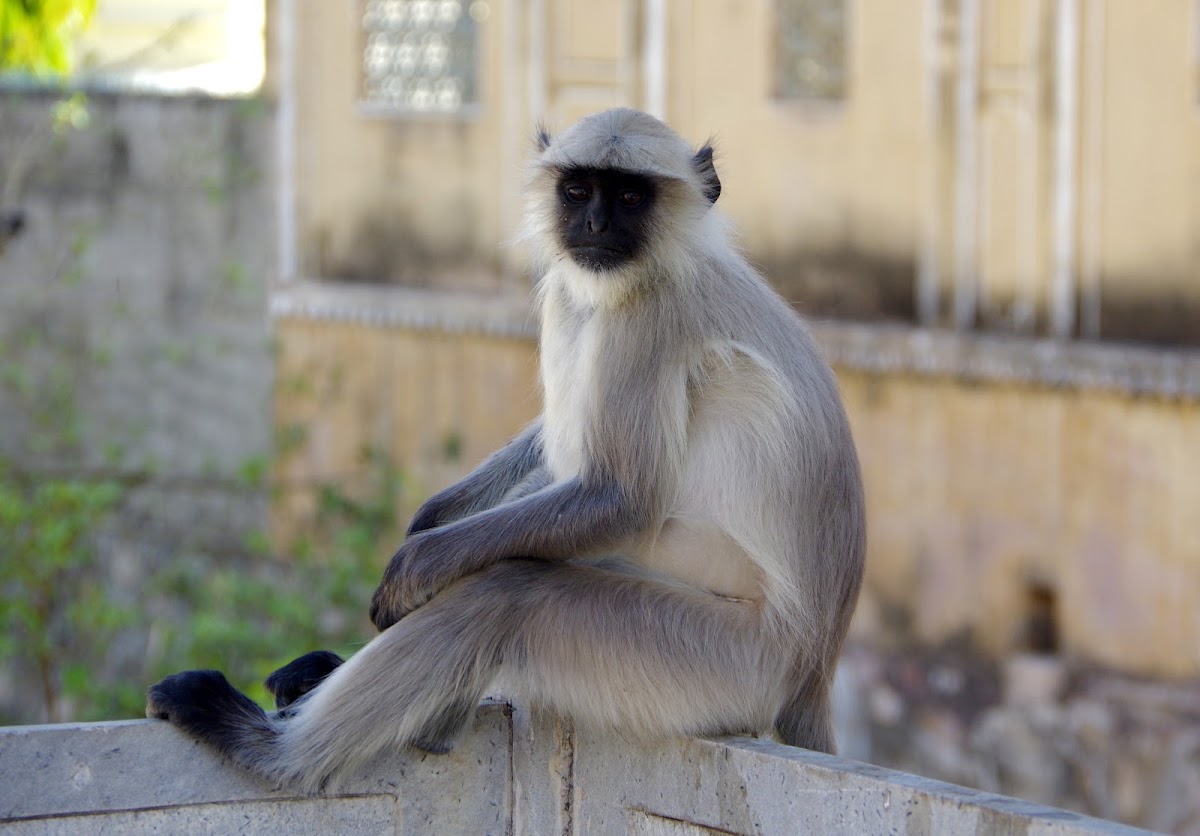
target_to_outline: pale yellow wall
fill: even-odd
[[[1200,21],[1200,7],[1184,0],[1153,3],[1153,14],[1146,3],[1136,0],[1108,0],[1105,38],[1110,58],[1101,71],[1105,103],[1100,117],[1103,127],[1101,256],[1108,290],[1115,291],[1120,284],[1136,284],[1158,289],[1168,286],[1193,288],[1200,280]]]
[[[935,284],[940,298],[925,324],[951,324],[965,282],[969,311],[962,324],[1053,334],[1052,289],[1059,263],[1066,257],[1069,288],[1065,334],[1142,338],[1151,319],[1167,321],[1163,339],[1196,342],[1187,319],[1200,319],[1200,57],[1193,38],[1199,12],[1192,0],[1105,0],[1079,4],[1074,119],[1059,100],[1059,3],[1046,0],[980,0],[978,81],[961,120],[958,83],[970,65],[959,34],[963,4],[900,0],[850,3],[848,94],[843,102],[776,101],[771,94],[773,3],[766,1],[682,0],[666,3],[664,116],[694,143],[716,135],[725,190],[720,204],[736,221],[753,257],[784,282],[815,259],[834,260],[833,290],[853,297],[886,272],[898,293],[911,300],[919,272]],[[522,286],[520,250],[510,244],[520,211],[516,201],[532,125],[539,116],[558,128],[587,112],[618,104],[647,106],[653,84],[645,51],[649,5],[632,0],[490,0],[480,29],[481,99],[477,112],[459,118],[369,116],[356,105],[360,37],[354,0],[296,0],[296,168],[300,274],[376,278],[383,271],[407,284],[486,288]],[[1056,213],[1064,194],[1072,204],[1065,239],[1056,232]],[[1065,125],[1071,129],[1064,159],[1057,145]]]
[[[81,56],[101,65],[135,60],[143,67],[177,68],[221,59],[225,54],[227,9],[231,0],[98,0],[92,23],[82,35],[78,46]]]
[[[805,250],[857,247],[910,260],[914,259],[921,193],[918,179],[923,118],[921,49],[923,44],[920,0],[891,0],[883,10],[878,3],[852,3],[848,97],[843,103],[778,101],[770,95],[772,64],[770,43],[773,15],[771,2],[696,1],[670,4],[670,22],[667,120],[694,142],[715,134],[720,152],[719,168],[725,187],[720,203],[736,220],[752,253],[771,262]]]
[[[411,234],[452,261],[465,259],[484,266],[520,261],[513,248],[501,246],[515,228],[512,190],[519,186],[519,167],[528,151],[533,122],[540,115],[555,129],[606,105],[643,105],[637,33],[627,31],[637,4],[547,3],[543,61],[531,69],[531,4],[495,0],[481,31],[482,103],[476,116],[440,119],[365,116],[356,106],[358,32],[353,2],[298,3],[297,186],[302,273],[314,276],[321,261],[352,261],[357,232],[367,220],[389,225],[400,239]],[[851,98],[845,105],[817,106],[774,102],[767,94],[770,56],[764,45],[770,24],[769,3],[669,4],[667,118],[695,144],[716,135],[725,190],[721,205],[738,221],[752,250],[764,258],[785,258],[803,248],[865,247],[912,260],[920,192],[915,170],[920,121],[919,0],[904,0],[902,36],[896,34],[894,20],[858,15]],[[526,94],[539,77],[543,84],[540,112]],[[888,86],[866,85],[858,80],[873,73],[893,80]],[[454,264],[437,282],[462,283],[461,270]]]
[[[1200,488],[1195,465],[1200,443],[1200,404],[1090,390],[1068,391],[1014,383],[984,383],[911,375],[880,376],[840,367],[839,376],[863,466],[868,502],[868,576],[856,630],[874,641],[945,641],[969,631],[976,645],[997,655],[1021,646],[1030,583],[1056,592],[1063,654],[1070,658],[1134,673],[1177,677],[1200,676]],[[463,474],[530,420],[540,410],[534,341],[286,318],[278,322],[279,360],[275,425],[308,427],[308,441],[284,458],[276,477],[286,487],[333,479],[354,485],[368,472],[359,454],[366,443],[390,454],[411,480],[402,512]],[[302,528],[315,507],[311,493],[303,490],[281,493],[273,519],[279,536]],[[907,613],[912,631],[899,632],[889,616]],[[444,454],[450,437],[462,442],[458,460]]]
[[[540,412],[540,394],[536,384],[536,349],[533,341],[396,329],[376,329],[350,323],[285,318],[277,322],[276,428],[285,437],[296,427],[304,432],[304,443],[283,453],[277,464],[276,481],[305,489],[282,493],[274,515],[274,529],[281,544],[317,510],[310,487],[316,482],[335,480],[348,485],[361,485],[371,468],[361,455],[365,447],[375,448],[403,468],[410,489],[401,512],[410,514],[425,497],[460,477]],[[448,455],[447,447],[459,447],[457,457]]]
[[[1200,410],[1196,404],[1099,392],[1066,392],[1015,384],[972,385],[952,380],[902,376],[882,377],[843,371],[840,376],[864,466],[870,524],[868,599],[911,612],[916,636],[936,644],[969,627],[976,641],[996,653],[1021,645],[1030,584],[1057,592],[1063,652],[1073,657],[1140,673],[1181,676],[1200,674],[1200,534],[1194,525],[1200,494],[1193,464],[1200,447]]]
[[[429,281],[451,286],[498,287],[498,266],[507,256],[500,243],[511,234],[515,215],[512,196],[519,189],[519,170],[503,162],[505,112],[498,104],[517,59],[500,48],[502,2],[490,3],[491,13],[481,28],[481,105],[473,116],[452,117],[367,116],[358,105],[360,42],[356,2],[298,0],[296,24],[296,187],[300,274],[314,277],[333,268],[358,271],[365,279],[388,278],[371,275],[371,247],[389,247],[399,268],[424,274],[404,277],[416,285]],[[520,113],[509,141],[521,143],[514,133],[532,136],[530,117]],[[508,216],[500,217],[502,187]],[[428,267],[429,256],[439,262],[435,269]]]

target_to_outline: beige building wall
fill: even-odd
[[[314,435],[282,465],[287,483],[359,475],[358,451],[367,442],[390,453],[413,479],[412,503],[469,468],[538,411],[533,342],[495,334],[486,307],[522,308],[527,285],[516,235],[522,165],[535,118],[561,128],[583,113],[622,103],[657,110],[695,144],[715,133],[724,188],[720,204],[740,228],[749,251],[798,307],[816,316],[899,317],[927,325],[1040,334],[1200,343],[1200,79],[1195,41],[1200,11],[1193,1],[1069,0],[895,0],[850,2],[847,96],[841,101],[778,102],[771,94],[773,3],[708,0],[491,0],[480,28],[480,104],[468,114],[450,117],[379,116],[357,104],[360,32],[355,2],[278,1],[292,9],[290,64],[272,82],[294,111],[286,176],[295,193],[296,268],[275,294],[281,347],[277,425],[310,424]],[[902,347],[872,337],[860,357],[833,353],[862,454],[870,509],[869,578],[857,629],[939,643],[965,634],[996,654],[1026,646],[1032,618],[1051,610],[1061,651],[1072,658],[1135,673],[1177,677],[1200,676],[1200,544],[1195,528],[1200,371],[1188,353],[1129,354],[1129,373],[1097,383],[1091,351],[1125,369],[1125,353],[1068,343],[1012,341],[1010,348],[981,347],[965,336],[947,349],[964,367],[940,372],[926,351],[945,334],[917,329]],[[484,310],[464,331],[412,290],[336,304],[292,305],[316,286],[294,278],[394,283],[438,289]],[[276,517],[278,531],[301,523],[311,509],[302,491],[285,498]],[[981,358],[1002,371],[980,377],[968,371]],[[287,380],[311,380],[317,394],[285,387]],[[822,331],[835,345],[848,325]]]
[[[514,9],[501,2],[488,2],[488,16],[480,28],[479,58],[480,106],[469,114],[454,116],[370,115],[359,103],[362,37],[359,2],[296,0],[292,22],[294,84],[285,94],[295,98],[294,169],[288,173],[294,180],[299,276],[488,290],[500,289],[513,255],[503,242],[512,236],[519,211],[520,159],[534,119],[521,102],[523,67],[519,41],[509,37]]]
[[[1181,335],[1190,345],[1200,342],[1200,163],[1200,5],[1183,0],[1154,5],[1154,12],[1135,0],[1111,0],[1106,4],[1107,18],[1096,25],[1108,55],[1101,67],[1097,61],[1093,120],[1096,125],[1095,167],[1087,197],[1094,202],[1095,230],[1089,245],[1095,250],[1096,280],[1101,300],[1100,334],[1106,333],[1105,312],[1134,336],[1161,321],[1160,330]]]
[[[771,3],[691,3],[672,14],[670,78],[666,118],[682,132],[699,139],[714,133],[722,152],[728,201],[723,207],[739,221],[752,250],[785,256],[802,248],[873,247],[912,260],[920,195],[918,169],[923,123],[922,25],[920,0],[893,2],[887,15],[873,15],[871,4],[852,4],[848,95],[844,101],[785,101],[771,95],[773,9]]]
[[[656,110],[695,143],[716,136],[725,188],[720,204],[737,222],[750,252],[789,297],[815,313],[1057,335],[1200,344],[1200,80],[1196,4],[1190,0],[1156,0],[1151,9],[1139,0],[900,0],[847,3],[846,94],[841,100],[780,100],[773,95],[775,3],[714,0],[493,0],[479,5],[479,105],[456,116],[385,115],[359,105],[362,2],[295,0],[272,7],[290,9],[291,68],[287,93],[295,105],[291,182],[295,183],[298,275],[474,289],[524,288],[517,232],[521,170],[535,120],[560,128],[586,112],[621,104]]]
[[[854,630],[875,643],[918,641],[933,645],[968,636],[975,646],[998,656],[1028,648],[1032,618],[1052,619],[1059,652],[1072,661],[1150,676],[1200,677],[1200,533],[1195,524],[1200,497],[1194,462],[1200,446],[1200,361],[1146,356],[1131,364],[1134,377],[1192,380],[1193,389],[1187,397],[1041,379],[1002,371],[1027,367],[1028,352],[1001,344],[970,347],[976,365],[1001,369],[981,376],[953,369],[880,373],[875,362],[839,348],[855,338],[841,326],[824,325],[817,332],[834,359],[864,469],[869,519],[867,579]],[[410,485],[402,512],[409,515],[424,497],[454,481],[509,438],[540,411],[535,344],[530,338],[395,325],[372,328],[351,314],[321,320],[289,315],[277,321],[280,345],[275,425],[307,427],[306,441],[283,457],[277,481],[293,487],[335,480],[353,485],[370,471],[360,452],[367,447],[385,452],[400,466]],[[280,541],[304,526],[317,505],[310,490],[282,492],[273,516]],[[1094,370],[1114,363],[1088,347],[1062,360],[1062,369],[1086,369],[1080,380],[1103,378]],[[921,339],[885,336],[877,342],[894,364],[907,368]],[[938,353],[954,358],[967,348],[950,343]],[[401,320],[412,311],[398,305],[395,312]]]
[[[842,370],[841,380],[864,465],[870,526],[867,592],[859,616],[872,638],[886,637],[897,626],[886,618],[900,612],[912,629],[899,632],[935,645],[966,634],[979,646],[998,655],[1027,648],[1031,618],[1041,616],[1044,596],[1049,596],[1058,633],[1058,650],[1070,659],[1140,674],[1181,677],[1200,676],[1200,537],[1193,524],[1200,494],[1191,463],[1200,447],[1200,409],[1196,404],[1098,391],[1062,391],[1020,382],[975,386],[953,379],[878,375]]]

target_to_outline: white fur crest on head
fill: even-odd
[[[590,115],[583,118],[557,136],[542,135],[543,151],[536,164],[548,168],[565,168],[581,165],[590,167],[618,169],[679,180],[695,180],[695,174],[691,165],[692,151],[688,143],[666,124],[648,114],[628,108],[617,108]]]

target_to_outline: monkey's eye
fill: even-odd
[[[631,189],[627,189],[620,192],[617,197],[618,203],[627,208],[635,207],[641,203],[643,199],[642,193]]]
[[[568,183],[563,188],[563,192],[569,201],[576,203],[585,203],[591,198],[591,190],[586,186],[576,183]]]

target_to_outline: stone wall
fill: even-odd
[[[272,360],[265,297],[273,269],[272,118],[261,101],[95,94],[86,97],[86,125],[54,127],[62,96],[54,91],[0,92],[0,167],[5,173],[4,208],[22,213],[23,227],[0,253],[0,335],[7,359],[26,363],[32,377],[51,374],[73,385],[82,422],[79,445],[72,450],[38,448],[26,405],[11,388],[0,389],[0,452],[31,468],[113,470],[150,476],[156,503],[181,502],[169,515],[193,525],[220,506],[227,537],[261,515],[261,503],[219,503],[219,483],[232,481],[245,460],[270,452]]]
[[[0,457],[36,482],[54,475],[116,481],[126,488],[117,525],[105,534],[104,555],[116,594],[135,601],[146,573],[170,559],[185,559],[196,550],[224,553],[241,548],[248,532],[265,526],[265,492],[254,482],[271,452],[273,362],[265,295],[274,270],[273,121],[269,107],[256,100],[93,94],[72,97],[60,90],[0,90],[0,208],[11,221],[0,244]],[[5,671],[0,671],[0,710],[24,698]]]

